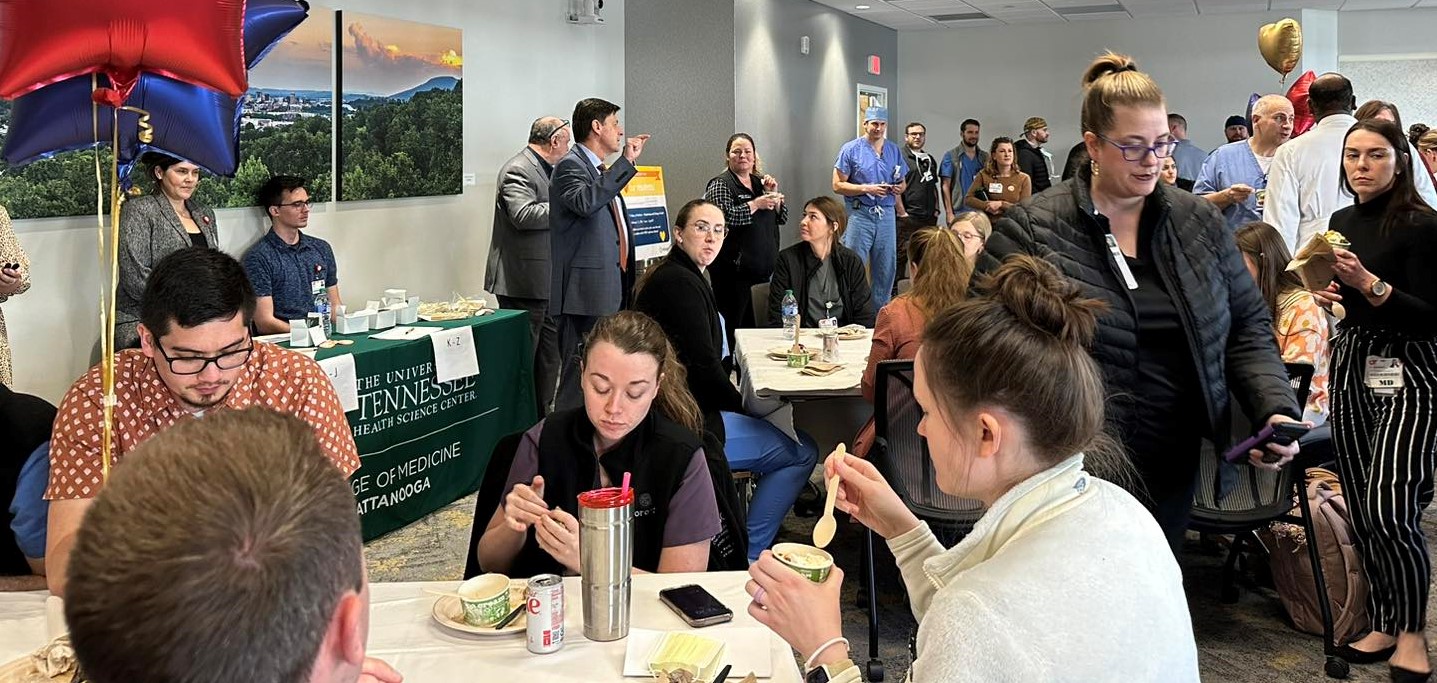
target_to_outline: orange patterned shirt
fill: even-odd
[[[1317,303],[1314,295],[1306,290],[1292,292],[1279,303],[1279,318],[1276,325],[1277,339],[1282,359],[1285,363],[1301,363],[1313,365],[1315,371],[1303,418],[1319,426],[1325,423],[1330,412],[1329,401],[1330,326],[1326,313]]]
[[[304,355],[263,342],[256,342],[251,356],[221,405],[209,410],[260,406],[297,416],[313,426],[322,451],[347,477],[360,467],[360,462],[347,420],[331,381],[316,363]],[[103,484],[101,468],[102,410],[103,389],[100,366],[95,366],[72,386],[61,403],[53,428],[49,485],[44,497],[48,500],[95,498]],[[116,358],[114,428],[112,435],[111,466],[118,466],[124,457],[147,439],[183,419],[193,419],[193,414],[179,403],[164,384],[150,358],[134,349],[121,351]]]

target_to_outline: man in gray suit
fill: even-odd
[[[557,326],[547,312],[550,288],[549,191],[553,167],[568,150],[571,138],[567,122],[555,117],[542,117],[531,125],[527,146],[503,165],[498,176],[491,246],[486,267],[485,289],[497,295],[501,308],[528,311],[534,354],[535,393],[541,417],[545,416],[557,384],[560,361]]]
[[[578,101],[571,120],[577,145],[556,164],[550,187],[550,237],[552,266],[549,310],[557,324],[563,364],[555,407],[556,411],[581,405],[578,348],[599,318],[620,311],[627,302],[632,283],[633,245],[620,192],[637,173],[634,164],[648,139],[648,134],[626,139],[618,116],[619,106],[596,97]],[[603,159],[622,151],[610,168]]]

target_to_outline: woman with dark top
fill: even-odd
[[[1222,218],[1210,202],[1157,181],[1162,159],[1172,155],[1177,142],[1168,131],[1166,103],[1160,88],[1127,57],[1110,53],[1098,58],[1085,72],[1081,122],[1091,162],[1078,175],[1014,208],[996,223],[978,270],[993,270],[1008,254],[1029,253],[1048,260],[1081,285],[1086,296],[1107,302],[1091,352],[1103,371],[1109,396],[1108,430],[1123,443],[1140,476],[1134,493],[1151,509],[1176,553],[1188,522],[1203,437],[1225,443],[1231,431],[1230,391],[1255,425],[1295,421],[1301,416],[1273,338],[1270,316]],[[1270,448],[1281,455],[1279,462],[1265,464],[1259,451],[1251,453],[1254,467],[1279,468],[1298,452],[1294,445]]]
[[[217,226],[213,210],[191,199],[201,179],[201,169],[192,163],[158,153],[148,153],[144,159],[155,188],[154,193],[125,201],[120,215],[119,262],[119,283],[116,305],[115,342],[117,350],[138,345],[139,304],[152,266],[172,252],[194,246],[218,248]]]
[[[760,475],[748,513],[749,560],[771,546],[783,520],[807,482],[817,460],[817,446],[809,436],[799,430],[797,442],[773,424],[745,413],[740,393],[731,382],[723,361],[728,355],[714,294],[704,274],[721,252],[727,232],[722,211],[705,200],[693,200],[684,205],[677,214],[673,233],[674,249],[648,272],[637,288],[633,307],[655,319],[668,337],[687,372],[688,387],[697,402],[707,428],[722,441],[730,468]]]
[[[787,247],[779,253],[770,287],[769,302],[769,325],[775,327],[782,326],[781,305],[785,291],[791,290],[797,298],[802,327],[817,327],[819,320],[834,316],[840,326],[858,324],[871,329],[875,321],[871,292],[863,262],[859,256],[839,241],[847,221],[843,206],[830,197],[822,196],[809,200],[805,205],[799,233],[801,242]]]
[[[996,218],[1003,215],[1007,209],[1032,195],[1032,179],[1028,174],[1020,170],[1015,161],[1014,141],[1006,137],[997,137],[991,143],[988,163],[975,179],[965,200],[965,205],[973,210],[982,211]]]
[[[1354,205],[1334,213],[1328,226],[1351,242],[1349,248],[1334,248],[1336,281],[1317,294],[1327,305],[1341,300],[1346,313],[1338,325],[1331,377],[1333,442],[1358,545],[1371,588],[1367,601],[1373,632],[1343,647],[1345,659],[1354,663],[1390,662],[1392,681],[1428,681],[1431,671],[1423,635],[1432,568],[1421,523],[1433,495],[1433,476],[1437,463],[1437,308],[1437,215],[1418,195],[1413,178],[1410,147],[1397,124],[1373,118],[1359,121],[1347,132],[1342,152],[1343,189],[1355,197]]]
[[[634,570],[649,572],[701,572],[707,569],[711,540],[721,529],[715,493],[701,444],[703,427],[700,412],[687,388],[684,370],[659,325],[639,312],[622,312],[599,320],[587,338],[581,372],[584,406],[553,413],[524,434],[509,472],[504,500],[491,518],[477,546],[478,561],[485,570],[522,578],[544,573],[577,574],[579,570],[578,494],[598,488],[618,485],[629,472],[636,499],[632,541]]]
[[[752,305],[751,287],[771,279],[779,243],[779,226],[786,223],[789,211],[778,191],[779,182],[773,176],[759,173],[755,142],[747,133],[735,133],[726,142],[727,170],[709,181],[703,197],[723,211],[727,232],[718,257],[708,269],[716,302],[726,322],[728,343],[733,346],[733,329],[755,327],[756,321]]]

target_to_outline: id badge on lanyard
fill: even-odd
[[[1120,272],[1126,286],[1130,290],[1136,290],[1138,285],[1117,242],[1116,238],[1113,234],[1107,233],[1105,238],[1110,254]]]

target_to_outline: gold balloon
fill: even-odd
[[[1284,83],[1287,75],[1296,68],[1302,56],[1302,32],[1298,22],[1290,18],[1285,18],[1280,21],[1262,26],[1259,31],[1258,44],[1261,53],[1267,64],[1281,75]]]

